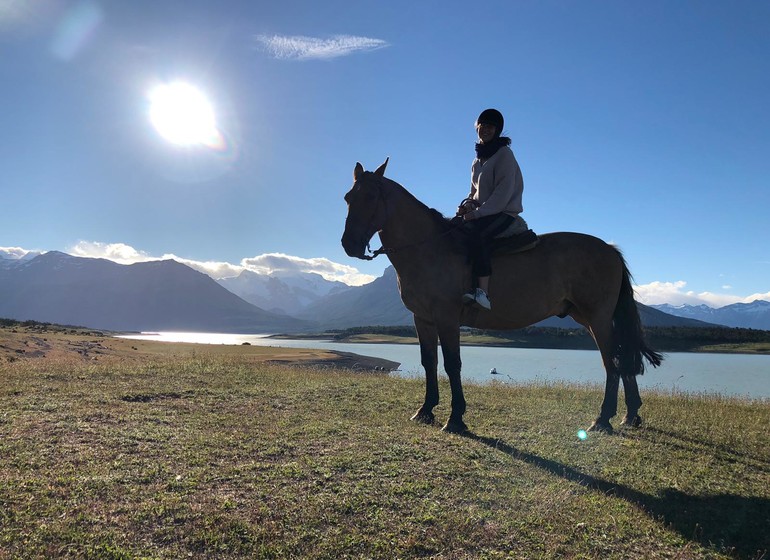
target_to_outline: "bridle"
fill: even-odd
[[[462,222],[458,223],[452,222],[452,226],[442,233],[432,235],[420,241],[397,246],[389,247],[382,246],[378,249],[372,251],[370,247],[370,242],[366,243],[366,250],[372,254],[370,255],[363,254],[360,258],[367,260],[372,260],[382,254],[389,255],[407,249],[416,247],[441,238],[454,232],[462,227]],[[389,214],[387,200],[383,190],[382,177],[374,177],[377,182],[377,188],[379,199],[382,203],[385,211],[385,222],[387,223]],[[379,230],[371,234],[377,233],[383,230]]]

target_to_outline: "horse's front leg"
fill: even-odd
[[[598,416],[588,430],[609,433],[613,433],[613,428],[610,421],[617,413],[618,396],[620,377],[615,364],[613,354],[613,339],[612,324],[609,319],[603,322],[597,321],[589,326],[601,355],[606,375],[605,390],[600,412]],[[587,325],[584,321],[580,323]]]
[[[431,424],[436,420],[432,409],[439,403],[439,394],[437,374],[438,362],[438,333],[434,323],[415,316],[414,320],[419,341],[421,356],[421,363],[425,371],[426,381],[426,390],[424,403],[411,419],[422,423]]]
[[[466,410],[466,402],[463,391],[461,377],[460,337],[459,324],[450,324],[440,328],[439,333],[445,369],[449,378],[452,395],[450,416],[443,430],[450,433],[462,433],[469,430],[463,420],[463,416]]]

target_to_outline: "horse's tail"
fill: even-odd
[[[626,376],[643,374],[645,369],[644,358],[654,367],[658,367],[663,359],[663,355],[650,348],[646,341],[634,295],[630,274],[623,255],[618,251],[623,267],[621,288],[613,317],[613,360],[620,374]]]

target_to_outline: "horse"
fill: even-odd
[[[347,204],[347,216],[341,242],[347,256],[369,260],[384,252],[394,266],[403,303],[413,314],[426,381],[424,402],[411,419],[428,424],[435,423],[434,407],[439,403],[437,371],[439,343],[451,389],[451,412],[443,430],[454,434],[469,431],[462,418],[467,409],[461,379],[460,326],[506,330],[526,327],[551,316],[571,317],[590,332],[600,353],[606,375],[604,394],[600,412],[588,430],[612,433],[611,419],[617,414],[619,383],[622,379],[627,412],[621,424],[636,427],[643,423],[638,411],[642,404],[635,376],[644,373],[644,360],[656,368],[664,358],[646,343],[634,296],[629,269],[619,249],[595,237],[579,233],[563,232],[538,235],[538,244],[526,251],[494,256],[489,288],[492,310],[462,303],[462,295],[473,287],[473,279],[467,253],[463,248],[461,228],[421,202],[402,186],[384,176],[387,160],[372,173],[357,162],[353,173],[354,185],[343,197]],[[369,244],[375,233],[379,234],[383,247],[372,254]]]

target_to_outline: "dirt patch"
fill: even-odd
[[[374,357],[363,356],[352,353],[336,351],[327,351],[332,356],[319,360],[307,359],[301,362],[301,365],[308,367],[328,367],[341,368],[355,370],[382,372],[386,373],[397,369],[401,363]],[[295,358],[290,357],[268,360],[272,363],[296,363]]]

